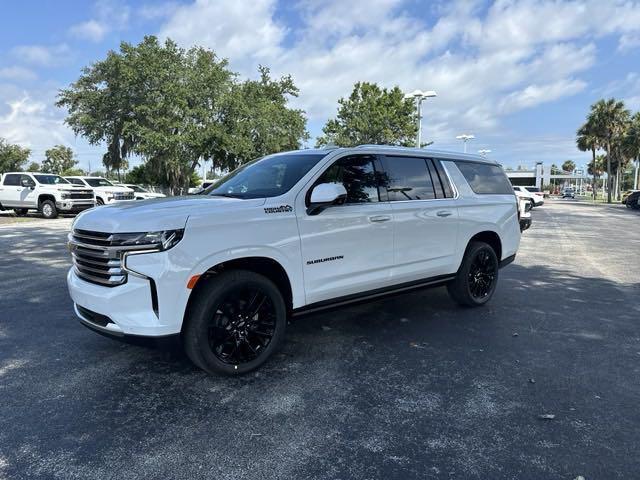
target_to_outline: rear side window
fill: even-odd
[[[17,174],[6,174],[3,183],[3,185],[12,186],[18,186],[20,185],[20,181],[21,175]]]
[[[476,194],[513,194],[513,188],[506,175],[500,166],[491,164],[459,161],[455,161],[456,165]]]
[[[340,159],[330,166],[315,183],[316,185],[322,183],[339,183],[343,184],[347,192],[346,203],[366,203],[379,201],[378,182],[378,177],[374,165],[374,157],[367,155],[351,156]]]
[[[436,159],[429,159],[428,164],[431,172],[437,199],[438,198],[451,198],[454,196],[452,188],[440,161]]]
[[[417,157],[383,156],[384,167],[386,174],[385,182],[389,200],[392,201],[415,200],[424,200],[436,198],[434,187],[431,175],[427,167],[427,161],[423,158]]]

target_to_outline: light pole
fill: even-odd
[[[487,154],[491,153],[493,151],[489,149],[481,149],[477,151],[482,157],[486,158]]]
[[[456,139],[463,140],[464,146],[464,153],[467,153],[467,144],[468,140],[474,139],[476,137],[472,134],[463,134],[456,136]]]
[[[414,90],[412,93],[406,94],[404,98],[416,99],[417,114],[418,120],[418,129],[416,147],[421,149],[421,121],[422,119],[421,106],[424,99],[429,98],[436,97],[437,93],[431,90],[429,91]]]

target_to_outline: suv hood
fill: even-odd
[[[72,228],[109,233],[145,232],[184,228],[189,215],[206,211],[213,212],[217,210],[240,210],[257,207],[265,203],[265,198],[244,200],[235,198],[200,196],[184,196],[144,200],[108,205],[87,210],[76,217]]]
[[[90,187],[86,187],[98,191],[106,191],[122,193],[126,193],[133,192],[133,190],[129,188],[125,187],[113,186],[104,186],[94,187],[88,186]]]

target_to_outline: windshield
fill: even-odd
[[[85,178],[85,181],[92,187],[106,187],[113,186],[113,184],[107,180],[103,178]]]
[[[212,185],[202,193],[213,196],[226,196],[246,199],[253,198],[275,197],[283,194],[290,190],[310,169],[326,156],[328,152],[314,154],[307,154],[293,153],[272,155],[255,160],[242,166]]]
[[[526,187],[526,189],[530,192],[540,192],[540,189],[537,187]]]
[[[63,178],[57,175],[33,175],[40,184],[48,185],[63,184],[68,184],[69,182]]]
[[[147,191],[143,188],[136,185],[125,185],[126,187],[131,189],[135,192],[143,193],[147,193]]]

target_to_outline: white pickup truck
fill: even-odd
[[[25,215],[30,210],[37,210],[46,218],[50,219],[58,217],[58,213],[76,213],[95,206],[95,196],[92,189],[73,185],[58,175],[42,173],[22,172],[10,172],[2,175],[0,181],[0,210],[11,209],[19,216]]]

